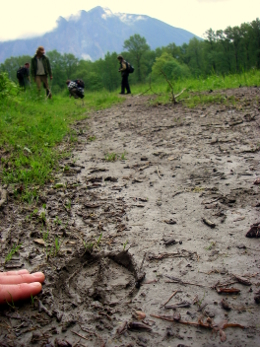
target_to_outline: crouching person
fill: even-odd
[[[70,94],[70,98],[72,96],[76,99],[80,98],[83,99],[84,97],[84,82],[82,80],[78,80],[70,81],[72,80],[67,80],[66,83]]]

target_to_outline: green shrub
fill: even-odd
[[[0,100],[8,99],[12,97],[17,96],[19,92],[19,89],[17,85],[9,79],[7,73],[3,72],[1,73],[0,74]]]
[[[164,52],[159,58],[156,58],[156,60],[152,68],[152,76],[158,79],[159,78],[163,77],[162,72],[166,75],[169,80],[174,79],[178,79],[182,78],[182,79],[190,76],[190,72],[188,66],[180,63],[168,53]]]

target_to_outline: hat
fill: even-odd
[[[118,61],[119,59],[123,59],[123,56],[122,55],[118,55],[117,57]]]

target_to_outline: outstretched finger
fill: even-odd
[[[35,283],[25,283],[14,285],[0,285],[0,304],[2,304],[8,302],[14,302],[20,300],[29,298],[37,294],[41,291],[42,287],[41,283],[37,282],[33,282]]]
[[[40,282],[42,283],[44,281],[45,277],[45,275],[41,272],[38,272],[30,274],[28,273],[16,274],[12,274],[5,276],[0,276],[0,285],[3,284],[3,285],[10,284],[10,285],[15,284],[27,283]]]
[[[28,274],[29,272],[28,270],[24,269],[22,270],[14,271],[0,272],[0,277],[3,276],[17,275],[24,274]]]

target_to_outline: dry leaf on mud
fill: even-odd
[[[135,322],[131,322],[128,324],[128,328],[131,330],[145,330],[149,331],[152,330],[150,326],[149,328],[149,326],[145,324],[140,322],[137,322],[133,321]]]
[[[163,221],[167,224],[173,225],[177,223],[175,220],[171,219],[167,220],[165,220]]]
[[[222,293],[229,294],[236,294],[240,293],[240,290],[235,288],[220,288],[216,287],[216,291],[220,294]]]
[[[226,341],[227,337],[226,339],[226,335],[224,331],[220,329],[219,332],[221,342],[222,342]]]
[[[205,218],[202,218],[202,220],[204,223],[212,228],[215,228],[216,224]]]
[[[253,237],[259,238],[260,236],[260,222],[256,222],[258,223],[255,223],[251,225],[249,230],[246,235],[246,237],[251,238],[255,238]]]
[[[255,181],[254,182],[255,185],[259,185],[260,183],[260,177],[257,177]]]
[[[34,239],[34,242],[40,245],[45,246],[45,241],[42,239]]]
[[[134,311],[132,314],[132,316],[136,319],[140,321],[141,320],[145,319],[146,315],[144,312],[140,311]]]

